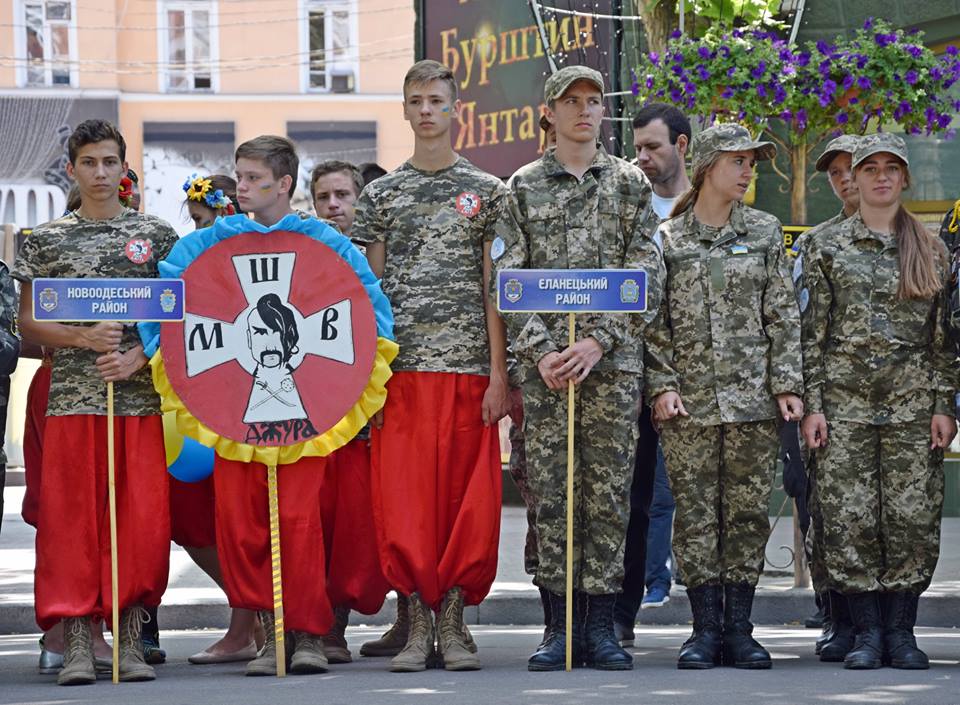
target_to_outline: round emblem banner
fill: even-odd
[[[323,435],[348,414],[362,396],[371,377],[378,346],[377,324],[374,309],[362,281],[349,263],[324,243],[301,233],[274,231],[267,237],[255,232],[243,233],[218,242],[198,255],[182,273],[187,292],[185,322],[162,325],[160,341],[166,375],[172,388],[192,416],[212,432],[240,444],[270,448],[297,446]]]

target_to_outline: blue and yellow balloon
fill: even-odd
[[[205,479],[212,474],[214,466],[214,450],[201,444],[197,441],[191,438],[183,436],[176,428],[176,412],[170,411],[163,414],[163,428],[167,467],[169,473],[182,482],[197,482]]]

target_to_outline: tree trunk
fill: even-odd
[[[807,145],[805,139],[801,139],[791,147],[791,188],[790,192],[791,198],[791,225],[804,225],[807,221],[806,197],[807,171]]]
[[[676,11],[676,0],[637,0],[636,4],[639,16],[643,17],[642,23],[645,30],[649,50],[661,54],[665,52],[669,35],[679,26],[679,17]]]

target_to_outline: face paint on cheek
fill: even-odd
[[[271,189],[272,188],[272,184],[264,184],[260,186],[260,190],[263,191],[267,191]]]
[[[441,110],[442,113],[446,114],[450,113],[450,107],[448,106],[444,106]]]

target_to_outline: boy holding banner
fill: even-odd
[[[573,657],[601,670],[632,669],[632,657],[620,648],[613,631],[614,600],[623,580],[623,556],[638,426],[643,353],[642,328],[656,312],[650,307],[642,317],[623,314],[585,314],[577,317],[576,343],[567,347],[567,315],[518,313],[504,315],[512,346],[521,368],[529,488],[535,497],[539,555],[535,583],[549,592],[551,621],[546,639],[527,664],[530,671],[562,670],[565,660],[565,594],[566,506],[565,501],[567,386],[571,379],[577,386],[574,590],[586,595],[585,652]],[[651,185],[638,167],[608,155],[597,143],[603,112],[603,79],[599,72],[584,66],[567,66],[551,76],[544,85],[547,116],[557,131],[557,147],[518,171],[510,180],[509,210],[500,221],[492,248],[496,269],[644,269],[647,274],[647,302],[657,302],[663,278],[662,258],[653,237],[658,220],[651,206]],[[574,614],[575,638],[578,643],[585,616]]]
[[[83,205],[60,219],[37,227],[21,248],[13,274],[22,284],[19,319],[23,337],[32,343],[56,348],[43,445],[42,487],[39,506],[35,592],[36,621],[44,631],[63,619],[65,636],[64,665],[57,679],[61,685],[94,683],[96,677],[89,617],[111,614],[110,524],[106,519],[107,475],[107,381],[115,384],[116,469],[120,628],[120,681],[152,680],[156,674],[143,659],[139,634],[146,607],[157,606],[166,587],[169,557],[168,486],[159,401],[135,327],[112,322],[81,326],[33,320],[32,280],[39,278],[156,278],[158,264],[178,239],[173,227],[161,220],[126,208],[117,199],[120,182],[127,172],[124,138],[114,126],[100,119],[82,122],[69,138],[67,172],[79,187]]]
[[[391,662],[393,672],[424,671],[436,645],[447,671],[480,669],[476,647],[463,620],[463,605],[477,605],[486,595],[496,575],[500,515],[501,473],[497,422],[509,411],[505,337],[502,321],[484,292],[490,277],[493,228],[502,211],[506,190],[496,177],[484,173],[451,149],[450,126],[460,106],[453,72],[436,61],[420,61],[409,70],[404,81],[404,115],[415,135],[415,154],[399,168],[367,185],[358,200],[351,238],[365,243],[368,260],[392,303],[399,354],[393,364],[386,405],[375,421],[371,437],[372,491],[382,567],[388,582],[409,599],[409,631],[405,647]],[[433,610],[441,611],[434,626]]]

